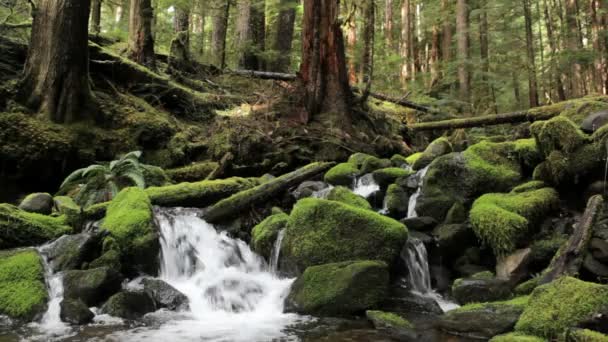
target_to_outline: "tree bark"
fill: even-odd
[[[432,36],[430,53],[428,62],[431,76],[429,84],[429,90],[432,90],[439,83],[441,75],[440,72],[440,45],[441,43],[440,28],[438,24],[434,24],[432,27]]]
[[[531,5],[530,0],[522,0],[525,21],[526,39],[527,62],[527,66],[529,98],[529,103],[530,107],[537,107],[539,104],[538,90],[536,72],[536,68],[534,46],[534,40],[532,28],[532,22]]]
[[[356,20],[355,18],[357,10],[357,7],[355,3],[352,3],[352,8],[347,10],[351,13],[348,13],[348,19],[346,23],[346,28],[348,59],[348,78],[350,83],[354,84],[358,83],[357,69],[356,64],[356,59],[357,29]]]
[[[547,0],[543,0],[544,2],[544,17],[546,26],[547,36],[549,43],[551,54],[551,70],[552,76],[554,80],[557,93],[557,97],[559,101],[566,101],[566,96],[564,86],[561,77],[561,73],[556,62],[557,55],[558,49],[558,43],[554,33],[554,28],[550,12],[550,8]]]
[[[411,26],[412,26],[410,22],[411,18],[411,7],[410,0],[402,0],[401,13],[401,43],[400,54],[402,59],[401,74],[400,72],[402,84],[406,82],[411,78],[411,70],[410,66],[411,62],[412,41]]]
[[[481,68],[482,74],[481,76],[483,84],[482,88],[482,92],[485,98],[489,97],[490,93],[488,90],[491,86],[489,83],[489,74],[490,70],[489,55],[489,44],[488,33],[489,29],[487,11],[484,5],[480,5],[483,7],[479,9],[479,36],[480,48]]]
[[[88,22],[91,0],[40,0],[38,5],[32,26],[31,40],[29,48],[29,53],[25,64],[24,75],[20,85],[20,97],[27,106],[54,122],[61,123],[69,123],[88,118],[92,109],[92,96],[89,84],[88,40]]]
[[[239,15],[237,19],[237,45],[240,49],[239,54],[239,67],[252,70],[262,70],[264,64],[262,59],[259,54],[264,51],[265,39],[265,0],[238,0],[237,7]]]
[[[361,79],[365,87],[361,99],[361,103],[365,103],[370,94],[374,67],[374,40],[375,18],[375,6],[374,1],[366,1],[363,8],[364,20],[364,30],[363,35],[364,45],[361,58]]]
[[[578,14],[577,4],[576,0],[566,0],[566,47],[570,53],[576,53],[580,47],[580,35],[578,22],[577,18]],[[582,65],[575,60],[570,61],[571,65],[569,79],[570,97],[579,97],[583,95],[582,88],[583,79],[582,74]]]
[[[153,9],[151,6],[151,0],[131,0],[129,27],[129,39],[128,54],[129,58],[138,63],[153,69],[156,67],[156,60],[154,50],[154,40],[152,34]]]
[[[230,0],[219,0],[218,7],[212,19],[213,27],[211,50],[213,58],[213,62],[218,68],[223,70],[226,66],[226,37],[228,24],[230,5]]]
[[[456,8],[457,34],[458,67],[459,92],[460,98],[463,101],[470,102],[470,75],[468,65],[469,57],[469,10],[467,0],[457,0]]]
[[[279,7],[280,5],[276,29],[276,34],[273,45],[273,49],[278,55],[272,66],[272,71],[279,72],[287,72],[291,64],[291,53],[294,34],[294,28],[296,16],[296,8],[299,0],[280,0]]]
[[[90,23],[91,29],[91,33],[95,35],[99,34],[101,30],[100,28],[101,14],[101,8],[102,0],[92,0],[91,7]]]
[[[184,32],[184,34],[182,34],[187,53],[189,54],[190,38],[190,10],[188,6],[176,6],[175,10],[174,23],[174,31],[177,35],[177,33]]]
[[[390,51],[394,49],[393,34],[393,0],[386,0],[385,5],[384,30],[385,32],[386,48]]]
[[[304,93],[304,105],[306,112],[302,119],[305,123],[316,117],[322,121],[326,121],[344,129],[350,129],[351,117],[351,104],[352,94],[349,87],[344,50],[344,43],[342,33],[338,19],[339,7],[339,0],[305,0],[302,39],[302,61],[299,74]]]

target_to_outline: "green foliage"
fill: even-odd
[[[566,333],[567,338],[566,339],[567,341],[580,342],[608,342],[608,335],[605,335],[599,332],[586,329],[574,329]]]
[[[581,321],[586,319],[608,304],[608,286],[592,283],[569,277],[564,277],[553,282],[539,287],[534,290],[526,307],[516,326],[516,331],[544,337],[551,339],[559,336],[571,327],[576,327]]]
[[[44,277],[44,272],[41,259],[37,252],[33,250],[26,250],[24,251],[6,251],[0,252],[0,314],[7,315],[13,318],[28,320],[32,319],[44,309],[48,298]]]
[[[354,193],[349,189],[345,187],[341,186],[337,186],[330,191],[327,197],[328,200],[336,201],[351,205],[357,207],[365,209],[372,209],[372,208],[368,201],[364,198]]]

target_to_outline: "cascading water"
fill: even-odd
[[[376,191],[380,190],[380,186],[375,181],[372,174],[370,173],[356,179],[354,183],[353,192],[358,195],[363,196],[361,197],[367,198]]]
[[[421,193],[424,179],[428,171],[430,165],[417,172],[415,176],[418,182],[418,187],[416,192],[410,197],[408,205],[408,218],[419,217],[415,209],[417,204],[417,201]]]
[[[270,269],[273,273],[277,274],[278,273],[278,269],[280,253],[281,245],[285,235],[285,229],[281,229],[278,234],[274,245],[273,248],[270,259]]]
[[[323,189],[313,192],[312,196],[310,197],[322,199],[327,199],[328,196],[332,189],[334,189],[334,186],[329,185],[329,186]]]

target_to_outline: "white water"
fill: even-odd
[[[367,198],[376,191],[380,190],[380,186],[375,181],[372,174],[370,173],[356,179],[354,183],[353,192],[358,195],[363,196],[361,197]]]
[[[285,235],[285,229],[281,229],[278,234],[274,245],[273,248],[270,259],[270,269],[273,273],[278,274],[278,268],[280,255],[281,245]]]
[[[421,193],[424,179],[428,171],[430,165],[418,171],[415,176],[418,180],[418,187],[416,192],[410,197],[408,205],[408,218],[419,217],[415,209],[417,204],[417,201]]]
[[[323,199],[327,199],[328,196],[331,191],[334,187],[335,186],[330,185],[329,186],[323,189],[316,191],[313,192],[311,197],[316,198]]]
[[[232,239],[224,232],[219,232],[212,226],[185,209],[175,209],[171,211],[159,211],[156,216],[160,226],[161,236],[162,259],[160,277],[186,295],[190,301],[190,312],[180,319],[174,319],[157,328],[139,328],[126,332],[114,334],[118,340],[143,341],[267,341],[284,338],[283,329],[288,325],[295,322],[300,316],[283,313],[283,303],[293,279],[281,279],[269,271],[262,258],[253,253],[243,241]]]

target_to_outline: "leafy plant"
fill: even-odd
[[[119,159],[106,163],[94,164],[85,168],[79,169],[70,174],[63,182],[60,187],[60,193],[75,193],[74,198],[77,203],[84,207],[97,203],[111,200],[123,187],[135,186],[139,188],[145,188],[144,165],[139,162],[142,152],[140,151],[134,151],[126,154]]]

